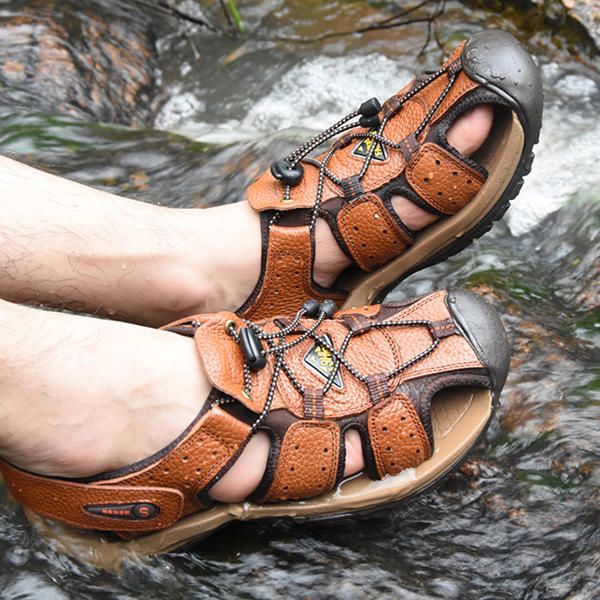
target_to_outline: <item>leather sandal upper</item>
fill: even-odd
[[[248,188],[247,199],[251,207],[260,213],[263,225],[263,261],[261,277],[253,293],[237,312],[246,318],[261,319],[283,312],[297,310],[305,297],[344,299],[346,290],[323,289],[313,280],[314,226],[317,218],[325,219],[337,241],[356,269],[367,272],[377,269],[402,253],[415,242],[416,233],[410,230],[393,209],[391,199],[392,195],[402,195],[430,213],[442,218],[452,217],[476,197],[488,177],[486,169],[474,159],[466,157],[448,143],[446,135],[452,123],[471,107],[484,103],[501,105],[516,111],[524,123],[528,120],[532,131],[539,126],[541,92],[535,102],[512,89],[505,91],[503,82],[489,77],[489,62],[497,61],[509,70],[500,50],[510,54],[513,71],[527,72],[535,89],[539,76],[531,58],[509,34],[491,31],[480,34],[459,46],[438,71],[419,76],[382,104],[373,98],[285,158],[277,161]],[[313,159],[308,155],[332,137],[336,139],[326,151]],[[494,43],[498,55],[485,50],[488,36]]]
[[[210,507],[209,489],[228,471],[255,432],[264,431],[271,437],[271,449],[265,476],[250,500],[261,503],[306,499],[333,491],[342,479],[344,463],[344,433],[355,428],[361,436],[368,477],[379,479],[418,465],[430,457],[434,444],[430,414],[431,397],[444,386],[473,385],[495,389],[502,386],[506,359],[492,349],[503,344],[497,319],[483,312],[469,295],[459,300],[464,314],[459,314],[452,305],[453,297],[441,291],[417,300],[400,304],[377,305],[334,314],[332,303],[309,303],[294,317],[280,317],[256,324],[229,313],[196,316],[165,327],[176,333],[193,336],[203,368],[214,388],[199,417],[170,446],[147,459],[123,469],[85,480],[66,480],[37,476],[0,461],[0,468],[11,494],[31,510],[76,526],[107,531],[140,533],[169,527],[184,516]],[[489,323],[489,340],[478,345],[469,328],[485,329]]]

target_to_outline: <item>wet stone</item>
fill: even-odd
[[[156,57],[155,52],[156,25],[147,11],[140,10],[134,3],[115,0],[104,2],[87,0],[83,2],[34,0],[3,3],[0,10],[0,104],[32,111],[46,111],[99,121],[139,125],[148,123],[150,116],[150,101],[155,82]]]

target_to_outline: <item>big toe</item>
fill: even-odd
[[[472,108],[464,114],[452,124],[448,131],[447,138],[449,143],[460,151],[464,155],[469,156],[478,150],[486,139],[490,132],[493,121],[493,107],[488,104],[481,104]]]

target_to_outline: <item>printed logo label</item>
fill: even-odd
[[[352,153],[354,156],[367,157],[367,156],[371,148],[375,143],[375,147],[373,153],[373,159],[379,161],[385,161],[387,158],[387,153],[385,147],[381,143],[370,138],[365,138],[355,147]],[[378,130],[374,129],[369,132],[375,134],[376,134]]]
[[[316,343],[304,357],[304,361],[310,370],[325,380],[329,378],[335,366],[335,358],[329,349]],[[343,389],[343,381],[339,367],[333,380],[333,386],[339,389]],[[328,335],[324,336],[331,345],[332,341]]]
[[[107,518],[129,520],[145,520],[150,519],[156,516],[160,513],[160,508],[156,505],[152,503],[128,503],[126,504],[116,504],[88,505],[84,507],[85,511],[92,515]]]

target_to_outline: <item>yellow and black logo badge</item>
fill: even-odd
[[[335,365],[335,358],[329,349],[316,343],[304,357],[305,364],[314,372],[326,380],[330,377]],[[338,366],[332,385],[339,389],[343,389],[343,383],[341,374]],[[326,335],[324,336],[331,345],[332,343],[331,338]]]
[[[373,153],[373,159],[379,161],[385,161],[387,158],[387,153],[384,145],[377,141],[377,142],[371,138],[365,138],[355,147],[352,153],[354,156],[367,157],[371,148],[375,143],[375,147]],[[376,135],[377,130],[373,129],[369,132]]]

